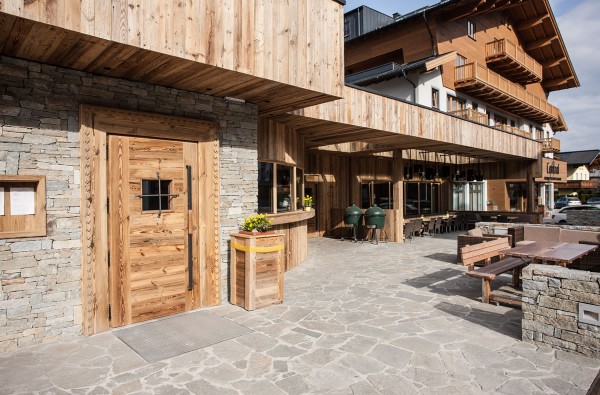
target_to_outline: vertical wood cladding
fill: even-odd
[[[194,61],[340,97],[343,82],[342,35],[343,7],[335,1],[311,0],[206,0],[202,1],[158,0],[83,0],[79,1],[59,0],[13,0],[0,2],[0,11],[96,37]]]

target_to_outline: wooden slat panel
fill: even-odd
[[[293,115],[283,115],[273,118],[278,122],[294,128],[306,137],[306,147],[354,141],[389,143],[388,149],[421,147],[433,151],[466,152],[470,154],[499,159],[518,158],[537,159],[542,147],[539,142],[504,132],[415,105],[377,95],[357,89],[344,87],[344,99],[296,111]],[[374,113],[382,114],[377,117],[369,117]],[[387,140],[381,140],[381,136],[388,136]]]
[[[322,93],[340,98],[343,81],[341,70],[343,49],[341,38],[342,5],[334,1],[312,0],[206,0],[198,1],[184,0],[113,0],[109,1],[85,0],[78,2],[71,0],[28,0],[25,7],[23,0],[3,2],[0,11],[96,37],[210,65]],[[325,41],[319,37],[329,37]]]

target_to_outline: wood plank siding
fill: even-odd
[[[298,131],[303,136],[307,148],[357,141],[379,144],[381,151],[396,148],[418,148],[429,151],[458,153],[503,160],[508,159],[537,159],[542,148],[539,142],[514,134],[497,130],[444,113],[427,108],[349,87],[344,88],[344,99],[299,110],[292,114],[281,115],[275,119]]]
[[[281,112],[334,99],[341,96],[343,83],[342,5],[334,1],[312,0],[205,0],[201,1],[157,0],[84,0],[80,1],[58,0],[13,0],[0,2],[0,53],[101,74],[180,88],[218,96],[234,96],[257,104],[264,113]]]

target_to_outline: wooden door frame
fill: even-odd
[[[199,272],[201,293],[197,302],[197,308],[221,304],[220,279],[220,202],[219,150],[218,131],[216,123],[207,121],[157,114],[86,105],[80,105],[80,116],[81,242],[82,290],[82,322],[84,335],[92,335],[109,329],[108,310],[109,298],[108,263],[107,160],[107,135],[111,134],[136,137],[142,137],[194,142],[198,143],[198,179],[195,187],[199,201],[203,202],[203,207],[198,212],[198,246],[200,265]]]

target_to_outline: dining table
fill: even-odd
[[[550,241],[538,241],[506,250],[503,252],[507,256],[519,257],[532,259],[534,263],[545,263],[554,264],[565,267],[572,263],[578,259],[597,249],[597,245],[582,244]]]

